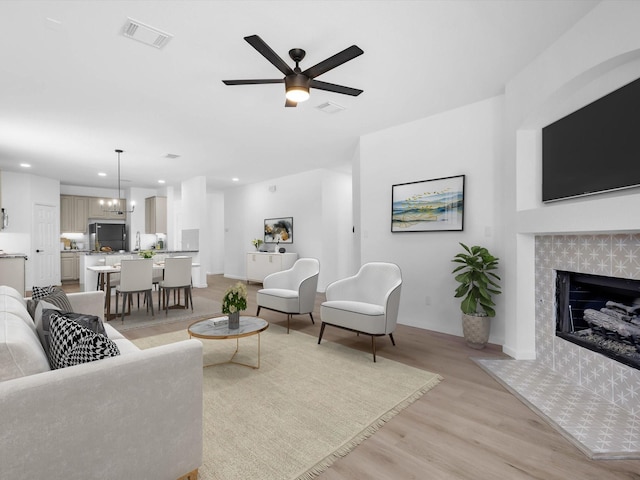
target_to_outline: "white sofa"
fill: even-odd
[[[0,479],[65,480],[112,479],[195,480],[202,461],[202,349],[200,341],[192,340],[141,350],[105,322],[106,334],[118,345],[121,355],[61,369],[50,370],[41,363],[46,357],[37,334],[25,320],[33,322],[26,309],[26,300],[10,287],[0,286],[0,373],[4,379],[0,383]],[[104,292],[95,291],[67,295],[75,312],[103,316]]]

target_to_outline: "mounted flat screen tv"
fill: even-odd
[[[542,129],[542,198],[545,202],[608,191],[640,186],[640,78],[603,97]]]

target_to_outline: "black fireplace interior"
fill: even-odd
[[[640,281],[636,280],[577,273],[573,272],[556,271],[556,335],[566,340],[640,370]]]

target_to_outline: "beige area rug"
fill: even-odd
[[[221,314],[221,303],[217,301],[205,298],[194,298],[194,308],[193,313],[190,309],[170,309],[166,315],[164,310],[157,311],[157,295],[154,291],[154,305],[155,316],[152,316],[150,310],[147,314],[146,307],[141,304],[141,308],[137,309],[137,301],[134,299],[134,306],[131,310],[131,314],[124,317],[123,323],[120,316],[109,321],[109,324],[121,332],[137,328],[147,327],[155,325],[179,322],[186,320],[193,319],[194,322],[200,319],[209,318]],[[115,314],[115,298],[111,299],[111,312]],[[121,305],[122,301],[120,298],[119,312],[122,312]]]
[[[316,337],[293,331],[289,335],[283,327],[271,325],[260,337],[261,365],[257,370],[233,364],[226,364],[204,368],[204,455],[200,475],[201,480],[244,480],[249,479],[272,480],[311,479],[326,469],[338,458],[344,456],[383,425],[387,421],[440,382],[439,375],[404,365],[378,356],[376,364],[372,360],[372,355],[326,341],[318,346]],[[236,347],[236,340],[203,340],[203,358],[205,365],[228,360]],[[257,358],[258,336],[240,338],[236,360],[254,364]],[[189,338],[185,330],[136,340],[138,347],[147,348]]]

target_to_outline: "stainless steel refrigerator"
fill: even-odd
[[[110,247],[112,251],[126,250],[126,241],[127,237],[125,224],[95,223],[89,224],[90,242],[92,250],[97,250],[103,247]]]

